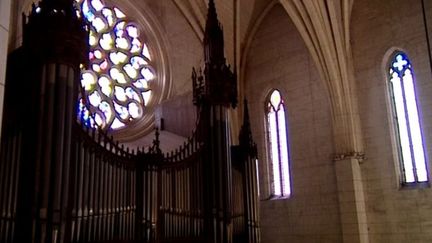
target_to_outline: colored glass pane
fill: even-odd
[[[403,53],[397,53],[393,58],[390,64],[389,72],[390,78],[390,88],[394,111],[394,117],[396,125],[396,131],[399,150],[399,155],[401,162],[402,183],[407,183],[426,182],[428,179],[425,156],[419,118],[412,67],[409,58]]]
[[[289,160],[288,144],[285,109],[282,98],[279,91],[275,90],[270,95],[267,105],[267,119],[268,141],[270,152],[269,158],[271,165],[271,178],[272,196],[286,198],[290,196],[291,192]]]
[[[101,0],[76,0],[82,15],[89,23],[89,37],[90,51],[89,56],[90,70],[82,70],[81,84],[84,88],[86,99],[80,99],[79,116],[92,121],[86,122],[90,125],[98,124],[102,129],[119,129],[140,118],[145,114],[145,108],[151,98],[152,93],[147,82],[152,82],[156,77],[154,69],[151,65],[151,57],[148,47],[142,40],[142,32],[138,26],[127,18],[126,14],[117,7],[110,7]]]

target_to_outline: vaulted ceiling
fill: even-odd
[[[278,1],[272,0],[215,0],[219,20],[223,26],[224,30],[226,50],[227,58],[229,62],[234,64],[235,60],[239,65],[241,50],[246,42],[246,39],[249,33],[267,7]],[[192,27],[199,39],[202,39],[203,35],[207,10],[207,0],[173,0],[176,5]]]

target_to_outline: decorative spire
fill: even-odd
[[[208,15],[207,22],[211,21],[212,20],[216,20],[217,22],[217,16],[216,9],[215,5],[214,0],[209,0],[208,7]],[[211,19],[210,17],[211,15]]]
[[[207,18],[205,30],[204,39],[205,62],[207,63],[220,64],[225,64],[224,49],[224,38],[222,29],[218,19],[215,4],[213,0],[209,0]]]
[[[217,17],[215,4],[213,0],[209,0],[207,18],[204,37],[204,58],[205,62],[204,75],[202,75],[200,70],[199,74],[194,70],[192,71],[193,97],[193,101],[195,105],[199,106],[204,104],[215,105],[231,106],[235,108],[237,104],[237,86],[236,75],[230,70],[230,66],[226,64],[224,54],[224,38],[222,29]]]
[[[248,150],[250,154],[252,157],[256,157],[257,153],[257,150],[256,145],[253,140],[252,135],[248,107],[248,103],[246,99],[244,99],[244,107],[243,120],[243,124],[241,128],[239,136],[239,140],[240,146]]]
[[[159,138],[160,132],[159,134],[159,129],[160,128],[156,127],[155,132],[155,139],[153,141],[153,146],[158,149],[159,149],[160,142]]]
[[[252,139],[251,131],[250,126],[250,121],[248,108],[248,104],[246,99],[244,99],[244,104],[243,119],[243,123],[240,131],[239,138],[240,144],[244,145],[248,145]]]
[[[160,148],[160,142],[159,135],[160,137],[159,129],[160,128],[156,127],[155,132],[155,138],[152,145],[149,149],[149,153],[152,154],[157,155],[161,155],[162,153],[161,149]]]

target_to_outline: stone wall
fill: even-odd
[[[259,167],[261,198],[261,230],[263,243],[308,242],[341,242],[342,238],[339,214],[337,187],[334,167],[332,159],[333,147],[330,109],[328,97],[324,87],[324,83],[320,80],[317,70],[301,37],[282,6],[277,4],[269,13],[261,24],[253,41],[248,55],[246,71],[246,95],[249,100],[249,104],[254,140],[258,143],[259,153]],[[273,88],[279,89],[284,97],[287,111],[288,131],[292,181],[292,195],[289,199],[269,200],[269,164],[265,145],[266,137],[265,128],[264,101],[266,97]]]
[[[165,0],[159,1],[147,0],[162,27],[168,41],[167,51],[171,69],[172,67],[172,80],[173,92],[171,96],[182,95],[191,91],[192,89],[192,83],[191,79],[192,67],[200,67],[203,63],[203,50],[202,43],[184,17],[172,0]]]
[[[351,35],[356,78],[358,88],[359,108],[365,144],[365,150],[367,159],[361,166],[365,195],[369,234],[370,242],[432,242],[432,192],[430,187],[409,189],[400,187],[399,178],[397,152],[395,148],[393,126],[390,110],[387,81],[388,64],[392,53],[396,50],[401,50],[407,53],[412,62],[415,77],[418,105],[428,166],[432,157],[432,80],[421,7],[421,1],[388,0],[384,1],[369,0],[355,1],[352,18],[351,29]],[[432,28],[432,3],[426,0],[429,28]]]

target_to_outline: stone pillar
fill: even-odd
[[[10,21],[11,7],[11,0],[0,0],[0,129],[2,124],[3,106],[4,97],[5,83],[6,69],[6,65],[8,50],[9,28]]]
[[[343,238],[343,243],[365,243],[369,242],[365,200],[360,166],[359,162],[363,159],[358,156],[340,156],[335,159],[335,169],[337,180],[338,194],[340,214]]]

